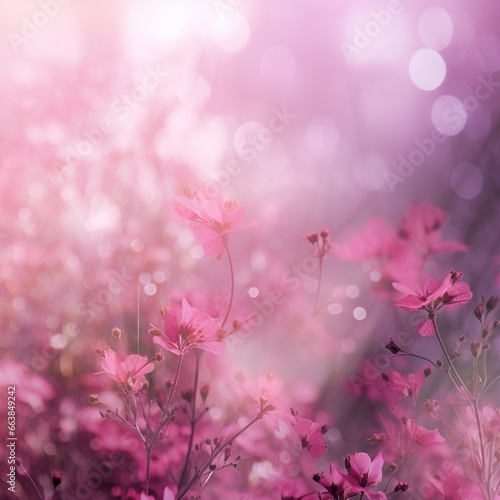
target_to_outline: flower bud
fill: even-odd
[[[487,302],[486,304],[486,308],[487,314],[494,310],[497,306],[500,299],[496,296],[492,296]]]
[[[120,340],[122,333],[122,332],[118,327],[114,327],[111,332],[113,336]]]
[[[311,244],[313,244],[317,243],[319,239],[318,234],[319,233],[308,233],[306,236],[306,237]]]
[[[320,233],[321,238],[325,239],[329,238],[330,234],[329,230],[323,229]]]
[[[209,393],[209,388],[208,384],[205,384],[200,390],[200,395],[203,401],[203,403],[205,403]]]
[[[470,350],[473,356],[476,357],[480,356],[480,355],[482,351],[482,343],[480,342],[472,342],[470,346]]]
[[[165,358],[164,352],[162,351],[157,351],[153,356],[151,360],[151,361],[156,362],[162,362]]]
[[[385,346],[386,348],[386,349],[390,350],[393,354],[397,354],[402,351],[402,350],[399,345],[394,342],[392,338],[391,338],[390,342]]]
[[[183,399],[189,403],[191,403],[193,395],[193,393],[192,389],[187,389],[189,390],[183,391],[182,390],[181,395],[182,399]]]
[[[409,488],[409,487],[408,483],[399,481],[401,482],[398,482],[394,489],[395,492],[404,492],[408,490]]]
[[[62,476],[63,474],[61,470],[55,469],[52,474],[52,483],[55,489],[56,488],[61,484],[62,480]]]
[[[438,405],[437,401],[434,399],[427,399],[424,404],[424,408],[427,413],[432,413],[434,410]]]
[[[161,336],[163,332],[156,327],[152,325],[151,324],[151,328],[147,331],[153,336]]]
[[[474,314],[479,321],[482,321],[482,319],[484,311],[484,305],[481,303],[477,304],[476,304],[473,310],[474,312]]]
[[[160,313],[163,319],[168,315],[171,309],[172,308],[164,306],[160,311]]]

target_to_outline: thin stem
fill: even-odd
[[[151,448],[147,447],[146,448],[146,480],[145,489],[146,495],[149,495],[150,477],[151,454]]]
[[[235,282],[234,277],[234,270],[231,256],[227,242],[224,245],[227,253],[230,270],[231,287],[230,298],[227,310],[223,321],[221,325],[221,328],[223,328],[229,316],[232,307],[234,295]]]
[[[449,365],[451,371],[455,376],[457,380],[465,392],[468,398],[472,400],[472,396],[470,392],[460,376],[453,363],[445,347],[437,326],[435,313],[429,313],[429,317],[432,321],[436,336]]]
[[[19,461],[19,465],[22,469],[33,485],[39,496],[42,500],[43,500],[43,497],[40,492],[37,486],[33,480],[30,475],[21,463]]]
[[[183,359],[183,355],[182,352],[179,356],[176,371],[169,396],[165,405],[162,416],[154,434],[153,437],[149,443],[145,443],[146,455],[146,494],[149,494],[150,472],[151,451],[155,444],[158,439],[160,433],[167,420],[168,410],[171,400],[176,388],[178,382]]]
[[[455,376],[465,392],[473,409],[479,438],[482,471],[483,479],[486,473],[485,468],[486,463],[485,458],[485,450],[483,433],[478,410],[477,400],[470,392],[457,371],[445,347],[437,326],[436,317],[434,312],[430,312],[429,317],[432,321],[436,336],[443,352],[447,360],[451,370]],[[490,498],[490,492],[488,491],[488,498]]]
[[[197,351],[194,385],[193,393],[191,403],[191,431],[189,440],[188,449],[185,460],[182,472],[179,481],[178,486],[178,490],[182,487],[188,468],[194,438],[195,430],[196,425],[198,420],[196,418],[196,399],[199,376],[200,353],[199,355]]]
[[[313,316],[319,313],[320,311],[320,307],[318,310],[318,302],[320,294],[320,290],[322,278],[323,260],[323,256],[319,256],[319,261],[318,283],[315,299]]]
[[[211,464],[224,450],[228,445],[236,439],[256,422],[264,416],[265,412],[261,410],[258,414],[252,421],[230,438],[225,441],[218,449],[214,450],[208,459],[201,468],[196,471],[194,475],[184,488],[181,491],[176,498],[176,500],[182,500],[189,491],[196,481],[202,476],[205,471]]]

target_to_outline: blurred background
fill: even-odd
[[[246,209],[248,221],[264,221],[262,227],[232,235],[236,273],[236,316],[260,312],[259,324],[227,344],[227,354],[235,370],[243,369],[257,376],[271,369],[281,376],[298,406],[316,405],[336,430],[326,437],[339,449],[349,449],[352,437],[342,433],[342,419],[354,414],[355,401],[339,410],[330,392],[357,371],[362,356],[381,354],[384,341],[402,331],[414,333],[415,321],[393,309],[390,282],[371,259],[345,262],[332,255],[325,261],[322,294],[327,306],[323,315],[312,318],[318,268],[305,233],[328,228],[334,247],[350,240],[375,215],[398,229],[411,203],[429,202],[446,212],[443,237],[465,243],[468,252],[442,255],[426,260],[421,274],[442,277],[452,268],[463,271],[476,296],[499,293],[500,127],[500,4],[494,1],[423,1],[395,0],[350,2],[314,0],[147,0],[47,0],[12,2],[0,2],[1,58],[0,109],[0,286],[2,385],[17,384],[26,422],[36,422],[36,430],[24,424],[18,451],[34,464],[47,459],[54,468],[75,457],[75,444],[89,434],[89,449],[80,448],[81,455],[99,454],[103,445],[81,420],[88,410],[87,395],[108,383],[93,374],[101,369],[94,348],[111,342],[109,331],[115,325],[126,331],[130,352],[153,353],[147,330],[149,323],[160,324],[159,307],[179,302],[182,295],[217,311],[227,298],[229,282],[228,262],[205,256],[188,228],[171,221],[172,198],[188,183],[217,188]],[[473,325],[471,312],[460,319],[463,329]],[[284,295],[279,307],[271,298],[277,289]],[[48,474],[40,468],[38,481],[48,483]]]

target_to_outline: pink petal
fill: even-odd
[[[192,228],[193,234],[201,245],[203,249],[205,257],[206,256],[219,254],[224,248],[224,245],[219,234],[215,232],[206,226],[202,224],[198,224]]]
[[[426,319],[417,326],[417,330],[420,335],[424,337],[433,336],[435,335],[435,332],[433,324],[431,320],[430,319]]]
[[[118,356],[111,348],[107,347],[104,351],[104,357],[101,362],[102,368],[118,381],[120,382],[124,382],[124,373],[121,366],[121,361]]]
[[[122,364],[122,367],[125,372],[133,376],[136,376],[144,374],[149,373],[155,369],[153,363],[147,363],[148,361],[147,357],[135,354],[131,354],[126,358]]]
[[[423,295],[423,291],[419,284],[415,281],[407,278],[401,278],[400,282],[393,282],[392,284],[395,289],[405,294],[410,295],[421,296]]]
[[[393,304],[405,310],[410,311],[415,311],[420,309],[427,305],[429,301],[427,300],[424,301],[420,299],[413,295],[409,295],[403,299],[393,302]]]

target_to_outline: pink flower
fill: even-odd
[[[500,410],[497,408],[494,409],[488,406],[484,406],[480,414],[481,422],[486,435],[490,438],[496,437],[494,438],[500,437]]]
[[[411,419],[407,419],[406,424],[406,429],[409,440],[413,443],[418,446],[425,446],[438,445],[442,444],[446,441],[439,433],[437,429],[430,431],[423,427],[416,424],[415,420]]]
[[[126,389],[130,390],[135,393],[139,392],[144,387],[148,385],[144,375],[153,371],[154,367],[153,363],[144,356],[133,354],[127,356],[124,361],[121,361],[117,354],[108,346],[103,349],[99,349],[98,352],[103,358],[101,362],[102,368],[114,379],[118,382]]]
[[[373,460],[370,459],[369,455],[363,452],[359,452],[347,456],[345,462],[348,473],[362,488],[373,486],[378,484],[382,479],[382,468],[384,463],[382,453],[380,451]]]
[[[325,453],[326,447],[321,426],[316,422],[314,422],[306,418],[297,418],[297,421],[292,426],[297,432],[301,441],[301,446],[303,450],[307,450],[312,457],[317,458],[321,457]]]
[[[354,235],[349,242],[337,246],[336,253],[339,258],[347,260],[359,260],[375,258],[383,279],[392,281],[399,276],[408,276],[414,278],[418,277],[422,263],[422,257],[416,253],[409,243],[399,236],[395,228],[382,219],[377,217],[370,220],[362,231]]]
[[[207,314],[193,307],[183,298],[182,305],[182,309],[176,308],[165,309],[166,313],[164,319],[164,328],[163,333],[157,329],[149,330],[154,336],[153,341],[174,354],[181,355],[193,348],[199,348],[217,354],[222,354],[224,351],[224,347],[220,340],[218,324],[216,320]]]
[[[400,235],[414,245],[422,255],[427,256],[439,252],[461,252],[467,250],[468,247],[456,241],[442,241],[442,228],[445,218],[444,212],[439,208],[424,202],[419,204],[412,205],[403,219]]]
[[[403,279],[399,282],[393,282],[394,288],[403,293],[408,295],[404,298],[394,302],[395,305],[407,311],[416,311],[422,309],[433,314],[438,310],[446,306],[454,306],[458,307],[467,303],[472,297],[469,285],[461,281],[464,275],[451,270],[442,282],[433,277],[426,279],[423,290],[418,283],[409,279]],[[434,328],[431,320],[427,319],[418,325],[417,329],[422,336],[429,336],[434,335]]]
[[[334,500],[344,500],[357,495],[363,491],[361,487],[357,486],[344,474],[332,463],[330,463],[330,473],[328,477],[325,477],[323,473],[314,475],[313,479],[326,489],[333,496]]]
[[[448,467],[445,473],[436,473],[434,477],[426,472],[424,473],[428,481],[428,485],[432,487],[424,490],[428,494],[423,498],[430,499],[441,498],[444,500],[455,500],[459,499],[482,500],[484,497],[478,485],[469,479],[465,477],[459,467]]]
[[[235,231],[259,226],[261,222],[253,222],[239,228],[245,218],[245,209],[238,206],[234,200],[226,201],[221,197],[220,192],[214,193],[209,197],[196,189],[184,187],[184,196],[175,196],[176,205],[173,210],[174,218],[179,221],[186,222],[201,245],[206,256],[217,254],[217,259],[221,259],[228,241],[228,234]]]
[[[372,461],[369,455],[363,452],[359,452],[346,456],[345,463],[348,475],[342,474],[338,468],[332,463],[330,463],[330,475],[327,479],[323,474],[314,475],[313,479],[323,486],[328,492],[332,494],[335,500],[344,500],[354,496],[360,493],[364,493],[368,500],[386,500],[385,493],[378,491],[373,491],[370,487],[378,484],[382,479],[382,468],[384,463],[381,451]]]
[[[432,367],[427,365],[421,368],[417,373],[409,374],[405,376],[394,370],[390,370],[388,374],[388,388],[398,393],[403,397],[413,396],[417,395],[424,381],[432,372]]]

